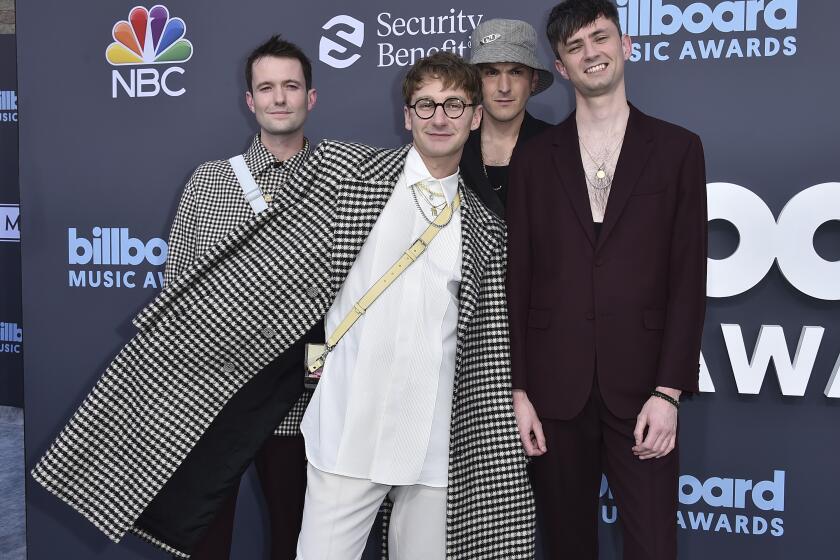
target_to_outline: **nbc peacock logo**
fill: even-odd
[[[184,94],[186,90],[182,87],[177,89],[170,82],[174,74],[184,75],[184,69],[179,66],[169,66],[166,70],[160,71],[154,65],[172,65],[188,61],[192,56],[194,51],[192,43],[186,37],[186,24],[181,17],[171,17],[167,7],[159,4],[149,9],[142,6],[136,6],[129,11],[128,20],[117,21],[112,30],[113,42],[106,48],[106,60],[114,67],[129,67],[122,71],[116,69],[112,70],[112,97],[116,99],[121,92],[132,98],[153,97],[162,92],[169,96],[176,97]]]

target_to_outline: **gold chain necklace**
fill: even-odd
[[[586,175],[587,181],[593,189],[600,191],[604,191],[610,188],[613,178],[612,172],[608,171],[607,166],[616,150],[623,143],[621,139],[610,149],[604,159],[599,163],[588,148],[581,137],[579,135],[579,141],[585,152],[596,167],[596,169],[592,176]]]

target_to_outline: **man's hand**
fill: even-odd
[[[676,442],[676,435],[678,411],[676,407],[660,397],[650,396],[637,417],[637,422],[634,431],[635,445],[632,449],[633,453],[642,460],[664,457],[674,449]],[[680,390],[660,386],[655,389],[679,401]]]
[[[513,403],[519,435],[527,456],[539,456],[545,454],[547,449],[541,423],[532,404],[528,398],[526,392],[520,389],[513,389]]]

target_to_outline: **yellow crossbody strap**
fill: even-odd
[[[454,211],[460,206],[461,200],[460,193],[457,193],[451,205],[447,206],[417,239],[392,266],[352,307],[343,320],[327,340],[323,354],[306,367],[311,374],[323,367],[327,356],[340,340],[375,301],[403,272],[421,256],[438,233],[449,221]]]

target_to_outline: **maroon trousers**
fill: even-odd
[[[255,456],[254,462],[268,510],[271,535],[271,560],[294,560],[296,553],[296,545],[301,526],[306,484],[306,464],[303,437],[270,436]],[[238,493],[238,484],[229,497],[191,556],[191,560],[228,560],[230,556],[234,518]]]
[[[568,421],[541,419],[548,449],[547,453],[532,462],[531,471],[546,560],[598,560],[598,519],[601,472],[605,473],[616,501],[624,538],[624,560],[676,560],[676,519],[679,470],[677,448],[661,459],[638,460],[633,454],[635,419],[618,418],[607,410],[596,382],[586,405],[578,416]]]

